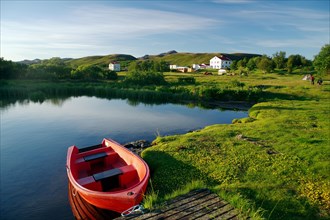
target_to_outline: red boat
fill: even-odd
[[[121,213],[134,206],[139,204],[142,200],[145,193],[150,175],[149,168],[144,160],[118,143],[112,140],[104,139],[101,144],[80,149],[75,146],[68,147],[67,160],[67,173],[69,180],[73,187],[73,194],[78,192],[81,197],[89,203],[97,207],[110,210]]]

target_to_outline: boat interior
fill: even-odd
[[[137,170],[133,164],[129,164],[116,152],[110,147],[100,147],[102,148],[92,149],[93,150],[78,153],[75,162],[75,170],[71,170],[72,174],[80,185],[88,189],[95,191],[105,192],[109,192],[127,189],[133,186],[139,182],[139,176]]]

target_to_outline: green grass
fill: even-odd
[[[175,64],[181,66],[192,66],[192,64],[196,64],[209,63],[210,59],[216,56],[220,56],[221,53],[187,53],[184,52],[180,53],[168,54],[164,56],[152,55],[148,56],[150,60],[161,61],[165,61],[171,64]],[[73,59],[68,60],[65,62],[71,65],[71,66],[76,67],[80,65],[98,65],[106,67],[111,62],[115,61],[120,62],[124,61],[129,62],[138,59],[130,55],[120,54],[111,54],[109,55],[91,56]],[[228,54],[222,53],[224,55],[232,59],[242,59],[245,57],[250,57],[255,55],[253,54]]]
[[[250,216],[254,219],[329,219],[330,205],[330,101],[330,76],[322,76],[325,82],[321,87],[302,80],[303,74],[265,74],[255,73],[248,76],[230,76],[204,75],[196,73],[183,74],[179,73],[165,73],[166,85],[158,86],[128,87],[119,81],[96,82],[60,82],[2,81],[0,85],[1,106],[28,98],[39,102],[52,97],[66,97],[84,95],[91,95],[104,98],[124,97],[132,101],[167,102],[187,101],[192,102],[204,101],[219,105],[224,101],[247,101],[255,103],[249,110],[249,117],[235,120],[229,125],[213,125],[188,134],[163,137],[158,136],[154,141],[154,146],[142,152],[142,156],[148,163],[151,170],[152,187],[145,200],[145,206],[149,208],[157,207],[164,201],[196,187],[209,188],[241,211],[241,216]],[[179,77],[195,77],[195,83],[178,83]],[[121,80],[125,77],[125,73],[120,73]]]
[[[193,182],[203,182],[203,187],[207,187],[213,190],[240,210],[243,216],[249,215],[255,219],[329,219],[330,207],[330,121],[329,84],[318,86],[302,80],[300,75],[283,76],[279,75],[258,75],[251,77],[244,78],[238,77],[200,76],[196,77],[197,83],[210,85],[215,84],[225,86],[234,79],[244,82],[245,86],[264,85],[263,93],[273,95],[250,108],[248,119],[239,119],[230,125],[212,125],[201,130],[186,134],[164,137],[158,137],[154,142],[154,146],[144,151],[142,155],[149,165],[152,171],[153,190],[157,195],[157,200],[162,201],[177,191],[185,192],[184,188]]]
[[[66,63],[74,67],[77,67],[81,65],[99,65],[105,67],[107,67],[108,66],[110,62],[114,62],[114,61],[118,62],[123,61],[127,61],[136,60],[136,58],[130,55],[120,54],[111,54],[113,55],[99,56],[91,56],[74,59],[69,59],[71,60],[66,61]]]
[[[149,59],[154,60],[161,61],[159,60],[165,61],[171,64],[175,64],[181,66],[192,66],[192,64],[196,64],[209,63],[211,58],[215,56],[221,56],[221,54],[226,56],[233,60],[239,59],[243,59],[245,57],[252,57],[256,55],[254,54],[248,54],[240,53],[242,54],[235,53],[237,54],[217,53],[191,53],[179,52],[181,53],[168,54],[164,56],[160,56],[154,55],[149,56]]]

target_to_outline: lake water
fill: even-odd
[[[65,167],[67,148],[73,144],[82,147],[100,143],[104,137],[110,138],[122,144],[141,139],[152,141],[158,133],[163,136],[167,135],[183,133],[213,124],[224,124],[231,123],[232,119],[237,118],[247,117],[247,111],[235,111],[215,109],[210,110],[171,104],[131,104],[126,100],[117,99],[113,100],[82,96],[61,100],[47,100],[41,103],[28,101],[12,104],[0,109],[1,119],[1,211],[0,219],[74,219],[68,200],[68,182]]]

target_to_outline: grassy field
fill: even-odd
[[[154,146],[144,151],[142,155],[149,165],[152,171],[152,191],[147,197],[145,206],[154,206],[169,198],[187,191],[192,188],[208,187],[242,211],[242,216],[250,216],[254,219],[329,219],[330,203],[330,103],[330,86],[328,81],[321,86],[317,85],[311,85],[309,81],[302,81],[302,75],[255,74],[247,77],[235,76],[218,76],[190,75],[196,77],[196,87],[205,86],[230,87],[233,81],[241,83],[242,90],[261,85],[262,93],[266,93],[264,100],[259,100],[249,111],[249,118],[235,120],[229,125],[213,125],[200,130],[182,135],[159,137],[153,142]],[[167,81],[175,80],[175,75],[167,75]]]
[[[125,73],[119,73],[119,81],[93,82],[61,81],[54,82],[42,81],[2,81],[0,85],[0,106],[5,106],[20,100],[29,99],[36,102],[41,102],[50,98],[66,98],[73,96],[89,95],[105,98],[125,98],[136,101],[165,103],[170,102],[210,102],[214,105],[229,101],[240,102],[248,101],[251,105],[248,118],[236,119],[229,125],[213,125],[187,134],[155,138],[152,147],[142,152],[142,156],[148,163],[152,172],[150,186],[144,204],[147,208],[155,208],[166,200],[195,188],[208,187],[241,211],[242,217],[250,216],[254,219],[329,219],[330,205],[330,101],[330,76],[322,76],[325,81],[323,85],[311,85],[309,81],[302,81],[304,73],[295,72],[295,74],[288,75],[275,73],[269,74],[254,73],[247,76],[231,76],[205,75],[198,73],[183,74],[179,73],[166,73],[165,78],[168,84],[159,86],[148,85],[140,87],[127,87],[122,81],[125,77]],[[194,83],[179,83],[178,78],[195,78]]]

